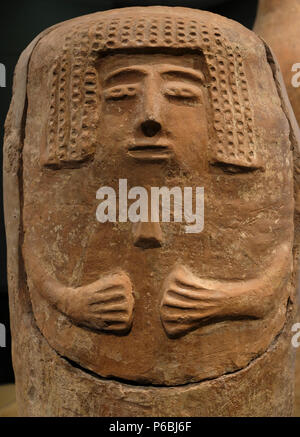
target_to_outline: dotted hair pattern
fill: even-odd
[[[46,165],[56,165],[61,166],[65,163],[81,162],[93,156],[96,147],[97,129],[99,114],[99,95],[97,74],[95,63],[101,54],[115,50],[138,48],[184,48],[203,51],[210,75],[210,95],[214,118],[213,122],[216,138],[211,146],[211,158],[234,164],[248,166],[255,165],[257,159],[255,147],[253,124],[253,114],[249,99],[248,86],[242,58],[238,48],[227,41],[216,26],[202,23],[199,19],[182,18],[159,15],[129,16],[128,12],[122,16],[76,25],[66,37],[62,52],[53,66],[51,82],[49,115],[47,133],[47,156]]]
[[[97,82],[97,74],[94,64],[95,60],[92,56],[92,40],[87,29],[75,29],[72,34],[66,36],[61,59],[55,62],[52,72],[49,119],[47,133],[47,160],[46,165],[59,165],[84,161],[93,155],[96,147],[96,133],[98,117],[99,100]]]

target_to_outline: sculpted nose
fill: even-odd
[[[157,76],[151,74],[145,79],[144,88],[142,109],[140,113],[139,128],[143,135],[147,137],[153,137],[158,134],[159,134],[162,129],[162,121],[161,117],[163,108],[162,107],[160,84],[157,80]]]
[[[141,123],[141,128],[144,135],[148,137],[152,137],[159,133],[161,129],[161,125],[159,122],[152,120],[147,120]]]

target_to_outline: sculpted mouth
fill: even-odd
[[[143,144],[139,144],[141,145],[136,145],[128,147],[128,155],[132,157],[137,159],[148,160],[156,160],[165,159],[169,158],[172,154],[172,151],[171,151],[169,146],[165,145]]]

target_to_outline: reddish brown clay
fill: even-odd
[[[4,174],[5,182],[5,213],[8,250],[8,268],[14,363],[20,415],[75,416],[140,416],[289,415],[293,411],[293,351],[290,343],[298,256],[298,224],[294,211],[294,189],[298,190],[298,174],[293,165],[293,157],[298,158],[298,133],[279,70],[269,48],[253,33],[237,23],[210,13],[182,8],[151,7],[122,9],[98,13],[65,22],[45,31],[22,54],[16,69],[13,99],[6,123]],[[181,222],[170,204],[157,219],[152,209],[152,194],[159,186],[172,191],[174,199],[187,188],[195,193],[204,189],[204,223],[197,223],[197,233],[191,230],[191,210]],[[128,208],[133,208],[129,190],[137,189],[150,201],[142,220],[127,220],[121,199],[125,182]],[[102,186],[116,192],[116,210],[105,223],[98,219]],[[186,207],[197,208],[197,198]]]
[[[283,2],[278,0],[260,0],[254,27],[254,31],[264,39],[272,48],[279,62],[290,101],[292,105],[298,124],[300,124],[300,24],[300,4],[299,0],[288,0]],[[296,390],[300,391],[300,386],[299,382],[300,376],[299,371],[297,371],[296,378]],[[298,303],[298,313],[297,320],[300,320],[300,308]],[[296,369],[300,368],[300,362],[296,365]],[[299,163],[296,163],[295,168],[299,168]],[[299,406],[297,411],[300,411]]]

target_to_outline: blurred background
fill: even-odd
[[[2,347],[0,338],[0,416],[16,416],[14,385],[14,377],[11,358],[11,340],[9,326],[8,296],[6,270],[6,245],[3,213],[2,190],[2,155],[4,123],[11,99],[13,72],[17,61],[21,53],[37,34],[52,25],[71,18],[104,10],[124,7],[160,5],[165,6],[181,6],[207,10],[227,17],[237,21],[252,30],[255,19],[258,1],[254,0],[245,2],[237,0],[198,0],[156,1],[106,0],[15,0],[1,5],[0,28],[0,63],[6,67],[6,87],[0,87],[0,143],[1,147],[0,160],[1,175],[0,184],[0,235],[1,239],[0,244],[0,324],[4,325],[6,330],[6,347]],[[300,62],[300,59],[294,61]]]

